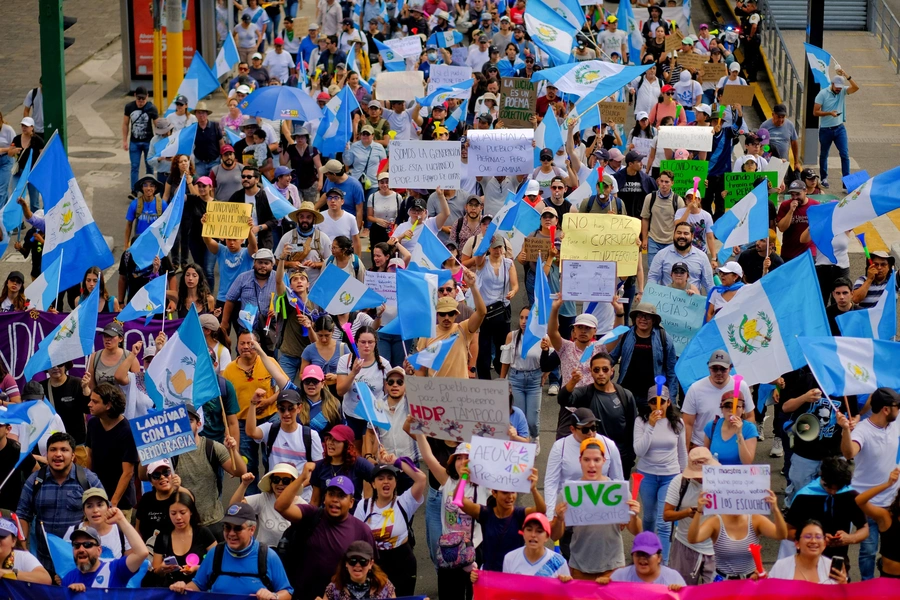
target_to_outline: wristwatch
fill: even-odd
[[[476,371],[476,367],[472,366],[468,369],[470,373],[475,373]]]

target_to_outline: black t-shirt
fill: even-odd
[[[94,417],[87,422],[87,435],[85,441],[86,446],[91,448],[91,469],[98,477],[111,497],[117,487],[123,471],[122,463],[131,463],[136,466],[139,460],[135,442],[128,420],[123,418],[109,430],[105,430],[99,418]],[[136,502],[134,485],[132,480],[117,506],[124,510],[132,508]]]
[[[14,473],[9,477],[5,484],[0,490],[0,508],[15,511],[18,505],[19,498],[25,481],[32,471],[36,463],[35,459],[29,454],[16,469],[15,467],[20,457],[20,445],[14,440],[7,438],[6,445],[0,452],[0,481],[6,479],[11,470],[15,468]]]
[[[493,508],[482,505],[478,520],[482,527],[483,543],[481,547],[483,552],[483,570],[502,572],[504,556],[509,552],[524,546],[524,540],[520,533],[526,516],[525,507],[516,506],[509,517],[499,518],[495,515]]]
[[[195,158],[200,161],[209,162],[217,159],[220,155],[220,149],[219,142],[222,137],[222,133],[218,123],[214,121],[209,121],[206,127],[202,128],[198,125],[195,139],[194,152]]]
[[[216,538],[207,527],[194,526],[191,546],[185,554],[181,555],[175,554],[172,547],[171,531],[164,532],[157,537],[153,546],[154,554],[161,554],[164,558],[174,556],[181,567],[187,566],[186,556],[192,553],[197,555],[202,561],[210,545],[216,542]],[[195,573],[184,573],[180,571],[176,571],[158,579],[168,585],[177,581],[191,582]]]
[[[834,535],[838,530],[850,534],[852,524],[858,529],[866,524],[866,517],[855,501],[859,493],[853,490],[849,490],[832,496],[814,495],[805,494],[795,496],[789,509],[785,515],[786,522],[798,530],[810,519],[815,519],[822,523],[824,533]],[[848,557],[849,545],[838,547],[826,547],[824,554],[829,557],[839,556]]]
[[[135,517],[139,524],[138,530],[141,536],[145,541],[154,535],[155,531],[166,532],[172,530],[172,524],[169,515],[169,507],[173,502],[175,497],[174,493],[164,500],[157,499],[156,492],[152,491],[142,495],[141,499],[136,508],[136,513]]]
[[[794,422],[803,414],[810,413],[818,419],[820,427],[820,433],[818,438],[811,441],[805,441],[794,435],[793,453],[813,461],[820,461],[827,457],[841,456],[840,446],[842,430],[836,423],[836,413],[829,406],[827,397],[823,396],[820,400],[813,404],[805,403],[789,415]],[[785,386],[781,393],[781,404],[793,398],[799,397],[812,389],[819,387],[808,366],[784,375]],[[855,396],[849,396],[846,403],[849,405],[851,417],[859,413]],[[842,396],[834,400],[841,403],[840,410],[846,414],[847,409]]]
[[[631,359],[622,381],[621,385],[630,391],[637,398],[646,398],[647,390],[655,384],[654,373],[654,365],[652,347],[652,337],[645,338],[635,335],[635,343]]]
[[[629,175],[626,171],[624,185],[620,186],[618,197],[622,200],[628,216],[639,217],[643,202],[647,194],[642,185],[642,178],[640,173],[633,175]]]
[[[845,313],[838,308],[836,303],[833,303],[826,308],[826,312],[831,332],[833,336],[840,336],[842,335],[839,327],[836,321],[836,317]],[[859,310],[859,306],[853,305],[850,310]]]
[[[89,414],[88,405],[90,397],[82,394],[81,382],[77,378],[69,376],[61,386],[51,386],[49,378],[42,382],[45,395],[50,399],[57,413],[62,420],[66,431],[75,438],[77,445],[85,444],[86,432],[85,415]]]
[[[135,101],[127,103],[124,110],[124,115],[129,118],[130,126],[130,140],[134,142],[149,142],[153,137],[153,121],[157,119],[159,115],[157,108],[149,101],[140,109]]]
[[[20,152],[17,158],[18,165],[20,172],[26,167],[29,155],[32,155],[32,166],[37,160],[41,151],[44,147],[44,141],[41,136],[34,134],[31,139],[29,147]],[[17,148],[22,148],[22,136],[17,134],[11,144]]]
[[[738,261],[744,272],[745,283],[752,284],[762,278],[764,257],[759,255],[755,248],[750,248],[740,253],[738,257]],[[774,247],[768,256],[771,260],[769,272],[784,264],[783,260],[779,255],[774,252]]]
[[[303,189],[308,188],[317,183],[318,174],[314,162],[314,157],[320,154],[316,148],[308,145],[306,151],[301,155],[295,144],[290,144],[285,151],[289,158],[291,167],[295,173],[298,188]]]

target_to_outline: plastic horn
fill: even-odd
[[[461,475],[460,481],[456,490],[453,500],[453,504],[459,507],[463,507],[463,500],[465,489],[466,482],[468,481],[468,473]]]
[[[551,225],[549,226],[550,238],[551,246],[555,244],[556,226],[557,225]]]
[[[632,500],[637,500],[641,483],[644,476],[641,474],[636,472],[632,474],[632,480],[633,484],[632,491]]]
[[[343,330],[347,336],[350,343],[352,349],[357,358],[359,358],[359,353],[356,344],[355,340],[352,333],[352,326],[349,322],[342,325]]]
[[[693,194],[695,199],[697,198],[698,190],[701,177],[695,177],[693,178],[694,182]]]
[[[661,410],[661,395],[663,386],[666,384],[666,376],[662,375],[655,376],[656,388],[656,409],[657,411]]]
[[[734,380],[734,386],[732,406],[732,413],[736,415],[737,402],[740,396],[740,387],[743,380],[743,376],[739,375],[735,375]]]
[[[763,564],[761,554],[761,545],[757,544],[749,544],[749,549],[753,557],[754,563],[760,578],[764,578],[766,575]]]

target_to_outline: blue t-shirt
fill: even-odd
[[[127,557],[123,557],[113,560],[100,559],[100,566],[95,572],[83,573],[77,568],[70,571],[62,580],[62,587],[66,588],[73,583],[82,583],[87,589],[126,588],[133,574],[127,565]]]
[[[479,515],[478,520],[482,527],[483,541],[481,548],[483,552],[483,570],[502,572],[504,558],[506,554],[524,545],[524,540],[520,532],[523,526],[526,515],[526,507],[516,506],[510,516],[502,519],[497,517],[492,508],[482,505]]]
[[[318,351],[315,344],[311,344],[304,349],[300,359],[307,361],[311,364],[320,367],[325,375],[337,372],[337,365],[340,357],[347,352],[343,352],[342,344],[338,342],[338,346],[330,359],[326,362]]]
[[[221,573],[209,590],[208,583],[212,570],[215,552],[211,551],[206,554],[193,580],[201,591],[239,595],[253,595],[264,586],[257,573],[259,543],[254,539],[250,552],[247,556],[240,558],[233,557],[226,547],[222,562],[222,575]],[[288,580],[281,560],[273,548],[267,548],[267,575],[273,586],[272,592],[285,591],[293,594],[293,589]],[[247,573],[237,577],[223,573]]]
[[[728,440],[724,441],[721,434],[722,428],[725,422],[723,417],[718,420],[718,422],[712,421],[708,423],[704,428],[704,433],[707,438],[711,440],[710,451],[718,460],[723,465],[738,465],[742,464],[740,457],[736,434]],[[758,434],[755,424],[749,421],[743,420],[742,432],[744,439],[756,438]],[[713,435],[713,425],[715,424],[715,432]]]
[[[145,231],[162,213],[156,214],[156,198],[149,201],[145,201],[142,208],[141,214],[137,216],[138,199],[132,200],[127,211],[126,220],[129,222],[135,222],[132,235],[136,237]],[[167,207],[167,202],[162,201],[160,210],[164,212]]]
[[[217,300],[224,302],[229,289],[237,276],[244,272],[251,270],[253,266],[253,261],[246,248],[240,248],[237,253],[233,253],[222,243],[218,243],[219,249],[216,255],[216,260],[219,268],[220,284],[217,296]]]
[[[330,189],[337,188],[341,189],[344,193],[343,210],[355,216],[356,214],[356,206],[365,203],[365,195],[362,185],[355,179],[349,177],[343,183],[335,184],[326,179],[323,191],[326,195]]]
[[[522,437],[529,438],[529,430],[526,416],[520,408],[514,406],[510,415],[510,423],[516,430],[518,436]]]
[[[837,117],[829,116],[819,117],[820,121],[819,124],[820,128],[833,127],[843,124],[846,120],[845,101],[847,93],[849,88],[842,88],[838,93],[834,93],[829,85],[820,91],[817,95],[814,102],[821,106],[821,110],[825,112],[836,111],[840,113]]]

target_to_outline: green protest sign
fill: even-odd
[[[679,195],[683,197],[688,190],[693,190],[694,186],[694,178],[699,176],[700,180],[698,190],[700,197],[705,195],[708,170],[708,162],[697,160],[663,160],[660,164],[660,171],[668,170],[672,171],[675,177],[673,185],[673,190]]]
[[[725,189],[729,192],[725,198],[725,208],[729,209],[751,192],[754,187],[753,182],[761,176],[766,176],[773,187],[778,187],[778,174],[775,172],[736,172],[736,173],[725,173]],[[778,200],[778,193],[769,193],[769,200],[777,206]]]

